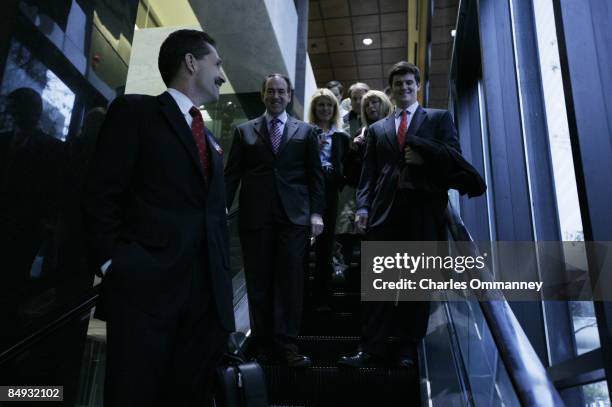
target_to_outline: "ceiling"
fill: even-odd
[[[309,8],[308,50],[317,85],[324,86],[329,80],[339,80],[344,86],[345,92],[352,83],[358,81],[367,83],[372,88],[382,90],[386,85],[386,74],[392,65],[401,60],[406,60],[408,53],[407,14],[408,0],[310,0]],[[373,42],[368,46],[363,44],[363,38],[371,38]]]
[[[163,0],[146,0],[145,5],[148,3],[153,10],[155,10],[156,14],[160,19],[159,23],[163,26],[199,26],[198,20],[193,11],[191,6],[187,0],[175,0],[171,1]]]

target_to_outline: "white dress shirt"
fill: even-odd
[[[417,101],[404,110],[406,110],[408,114],[407,119],[407,130],[409,127],[412,119],[419,105],[418,101]],[[395,112],[394,110],[395,125],[396,135],[399,128],[401,121],[401,116],[403,109],[397,108],[397,106]]]
[[[181,92],[173,88],[168,88],[167,91],[173,98],[177,104],[187,123],[190,128],[192,123],[193,119],[189,111],[193,106],[195,106],[191,99]]]
[[[279,126],[281,136],[284,132],[284,127],[286,122],[288,118],[286,111],[284,111],[275,118],[277,119],[281,121],[277,124]],[[266,111],[265,115],[268,132],[268,134],[271,134],[271,122],[274,117],[271,115]]]

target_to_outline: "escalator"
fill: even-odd
[[[269,403],[274,406],[529,406],[562,406],[563,402],[506,300],[480,302],[454,298],[432,304],[428,333],[415,352],[418,356],[418,368],[408,369],[386,367],[353,369],[338,367],[337,362],[340,356],[354,354],[358,348],[360,329],[360,264],[354,261],[347,273],[346,283],[334,284],[330,312],[317,312],[310,301],[306,301],[302,329],[298,344],[302,352],[313,359],[313,367],[305,369],[274,365],[263,366],[267,379]],[[450,205],[447,212],[450,246],[456,241],[472,241],[455,208]],[[314,265],[311,257],[309,271],[313,271]],[[356,253],[354,260],[361,258]]]
[[[276,406],[394,406],[398,405],[413,406],[420,405],[418,374],[416,369],[373,367],[354,369],[337,366],[337,361],[341,356],[355,354],[359,345],[360,325],[360,267],[358,262],[353,262],[345,272],[346,281],[333,283],[330,305],[331,311],[316,311],[313,301],[307,296],[301,334],[298,338],[299,350],[312,358],[313,366],[305,369],[274,365],[263,366],[268,382],[269,404]],[[310,272],[314,272],[314,258],[312,255],[309,267]],[[360,258],[356,252],[355,259]]]
[[[432,304],[428,333],[415,352],[418,356],[418,366],[414,369],[373,367],[357,369],[341,368],[336,364],[340,356],[355,354],[358,345],[360,330],[360,256],[356,252],[345,282],[334,283],[330,312],[316,311],[313,303],[307,297],[299,344],[300,350],[313,359],[313,367],[304,369],[275,365],[263,365],[267,380],[269,404],[275,406],[497,406],[560,406],[563,402],[515,317],[507,301],[480,302],[454,298]],[[73,393],[74,405],[85,406],[101,405],[105,352],[103,327],[96,327],[93,319],[89,320],[89,311],[95,304],[97,293],[79,306],[59,317],[14,348],[0,354],[0,369],[14,366],[37,349],[70,337],[77,338],[81,347],[73,347],[83,359],[79,370],[78,362],[70,366],[71,376],[80,377],[80,385],[63,382]],[[236,229],[230,215],[231,241],[234,271],[234,303],[238,330],[248,333],[248,307],[243,273],[239,271],[241,263]],[[471,239],[456,211],[451,206],[448,213],[449,233],[453,240],[464,241]],[[83,334],[67,332],[64,327],[88,324],[87,341],[78,338]],[[315,265],[310,257],[310,271]]]

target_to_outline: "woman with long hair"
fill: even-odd
[[[317,127],[320,149],[320,157],[325,179],[325,191],[326,207],[323,218],[324,224],[324,230],[315,243],[316,265],[313,296],[318,311],[329,311],[329,298],[331,290],[331,280],[333,272],[332,258],[335,241],[335,229],[337,213],[338,196],[345,184],[343,163],[348,150],[349,136],[341,130],[341,119],[339,106],[336,98],[330,90],[322,88],[316,90],[311,99],[307,117],[307,121]]]
[[[355,246],[360,240],[355,226],[356,196],[356,188],[358,184],[362,166],[363,154],[365,150],[366,130],[372,124],[388,116],[393,111],[393,106],[385,93],[377,90],[370,90],[362,97],[361,106],[361,116],[364,126],[357,132],[357,136],[351,141],[349,151],[346,156],[345,161],[344,174],[347,185],[340,195],[338,209],[338,218],[336,226],[337,241],[341,247],[341,254],[342,258],[339,263],[343,262],[346,268],[350,267]]]

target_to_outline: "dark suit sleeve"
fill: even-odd
[[[378,165],[376,155],[376,134],[372,132],[368,129],[365,136],[366,144],[362,167],[357,189],[357,210],[362,209],[370,210],[371,204],[374,197],[374,191],[378,175]]]
[[[129,190],[139,149],[137,116],[132,102],[124,97],[117,97],[110,106],[99,135],[96,151],[91,164],[88,178],[85,189],[84,206],[85,218],[89,242],[93,252],[95,263],[98,267],[111,258],[113,250],[120,232],[123,214],[123,203],[126,194]]]
[[[236,127],[230,151],[224,172],[226,187],[226,201],[227,209],[231,208],[238,187],[241,181],[243,172],[243,136],[240,128]]]
[[[437,130],[436,138],[440,141],[453,148],[461,154],[461,149],[456,129],[451,115],[449,111],[444,111],[442,114],[438,123]]]
[[[315,128],[312,127],[307,137],[306,154],[305,160],[309,191],[310,201],[310,213],[322,215],[325,207],[324,186],[324,178],[320,158],[318,138],[317,139]]]
[[[451,155],[444,150],[449,147],[461,155],[461,149],[456,130],[451,115],[449,111],[439,111],[431,115],[435,123],[434,133],[426,137],[416,137],[407,139],[407,145],[415,148],[422,156],[424,160],[424,164],[423,168],[438,178],[443,177],[453,169],[455,162]]]

